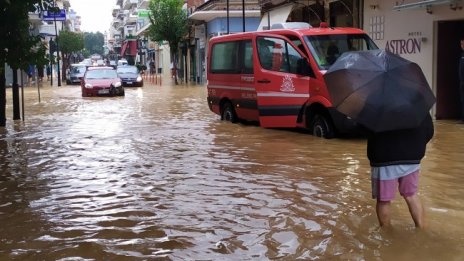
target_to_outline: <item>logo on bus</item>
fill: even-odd
[[[283,79],[282,86],[281,84],[280,91],[285,92],[293,92],[295,91],[295,87],[294,87],[292,79],[289,75],[285,75]]]

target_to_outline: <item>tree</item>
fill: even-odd
[[[62,79],[65,80],[66,78],[66,68],[68,68],[69,57],[72,53],[80,51],[84,48],[84,38],[83,34],[79,33],[76,33],[68,31],[61,31],[59,36],[58,39],[60,49],[62,57]]]
[[[90,54],[94,54],[97,53],[103,56],[104,52],[103,46],[104,44],[104,36],[103,34],[99,32],[95,33],[91,32],[92,33],[85,32],[84,35],[84,45],[85,49],[89,51]]]
[[[149,18],[151,22],[149,29],[148,34],[152,41],[167,41],[171,51],[171,59],[173,62],[173,68],[177,68],[177,56],[176,54],[180,43],[188,31],[187,22],[187,15],[186,11],[182,9],[184,2],[183,0],[151,0],[149,6],[150,11]],[[177,78],[177,74],[175,74],[175,83],[178,84]]]
[[[0,0],[0,35],[3,37],[0,37],[0,127],[6,126],[6,117],[5,113],[6,109],[5,63],[9,64],[13,70],[13,86],[12,90],[13,96],[13,120],[20,119],[19,106],[19,90],[17,73],[17,69],[21,69],[26,70],[30,64],[40,65],[46,62],[45,55],[46,48],[40,37],[31,35],[29,28],[29,12],[33,12],[43,10],[56,10],[53,6],[53,0],[23,0],[19,1],[5,0]]]

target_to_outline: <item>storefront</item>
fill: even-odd
[[[448,1],[440,0],[436,1],[430,0],[425,1],[413,0],[406,1],[384,0],[365,0],[364,5],[364,30],[369,33],[372,38],[380,48],[384,48],[418,64],[422,69],[429,83],[437,98],[437,102],[433,109],[433,115],[438,119],[457,119],[460,115],[460,110],[458,67],[461,52],[459,40],[464,34],[464,1]]]

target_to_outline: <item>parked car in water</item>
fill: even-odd
[[[79,63],[82,64],[83,64],[88,67],[88,66],[92,66],[93,64],[91,59],[89,58],[87,58],[85,59]]]
[[[71,64],[67,72],[66,79],[67,77],[66,83],[69,84],[79,84],[84,76],[85,73],[87,69],[87,66],[84,64]]]
[[[128,61],[125,59],[121,59],[117,61],[117,66],[119,66],[128,65]]]
[[[136,66],[126,65],[122,65],[124,66],[118,66],[117,69],[118,76],[121,78],[122,84],[124,86],[132,86],[143,87],[144,81],[143,83],[143,78],[140,73],[140,72]]]
[[[125,94],[124,89],[122,85],[121,79],[119,78],[115,69],[111,67],[101,66],[96,67],[88,67],[88,68],[81,82],[82,97],[95,96],[124,96]]]

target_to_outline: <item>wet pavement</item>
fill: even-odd
[[[41,87],[41,102],[35,87],[25,88],[25,121],[12,121],[11,89],[7,89],[7,127],[0,131],[0,260],[316,260],[464,260],[464,167],[464,125],[451,121],[435,121],[436,133],[423,160],[419,192],[425,206],[428,229],[422,232],[415,229],[405,204],[398,195],[393,204],[393,231],[379,230],[370,191],[369,168],[365,153],[365,139],[342,139],[324,140],[297,131],[264,129],[256,126],[223,122],[207,108],[205,86],[163,85],[146,84],[144,88],[126,88],[126,97],[81,98],[80,86]]]

